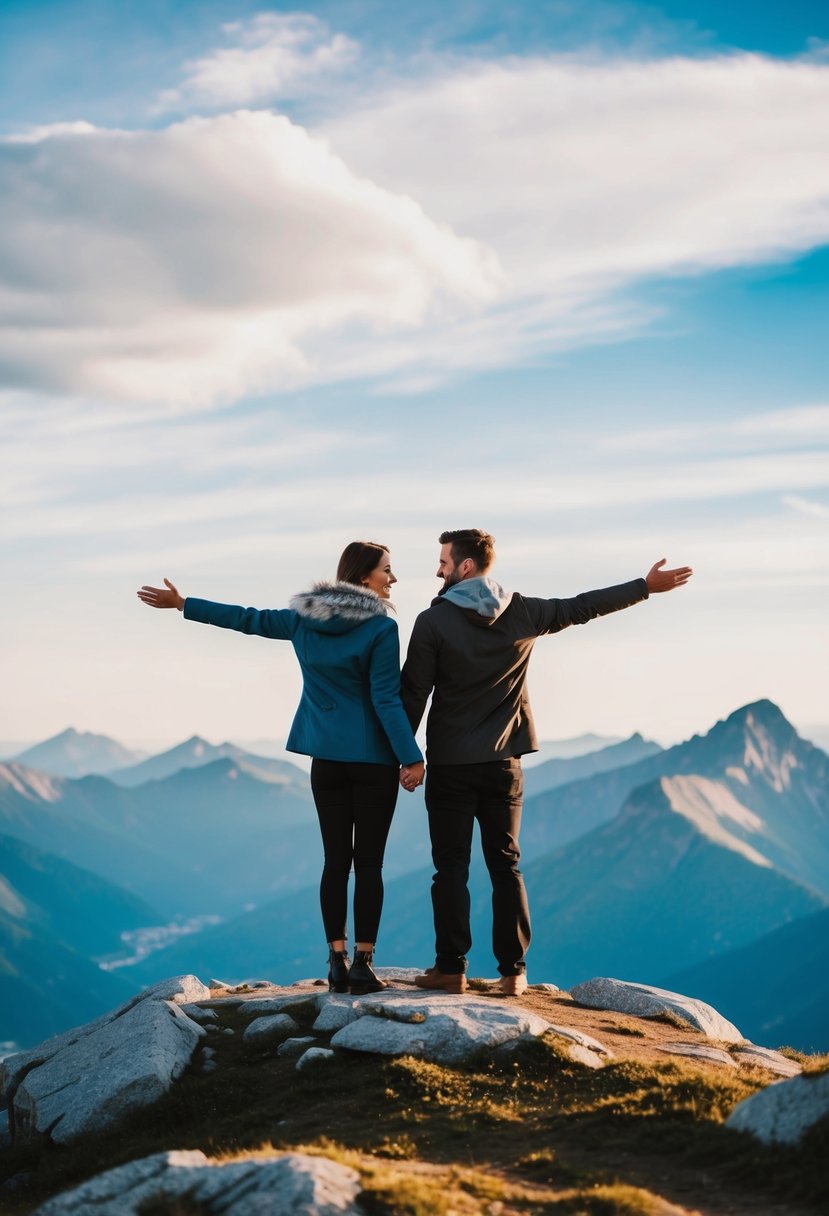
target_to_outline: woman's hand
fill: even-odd
[[[169,580],[164,578],[166,589],[144,586],[136,593],[142,602],[151,607],[165,609],[173,608],[183,611],[184,599],[179,593],[177,589]]]
[[[425,770],[425,765],[423,760],[410,765],[402,766],[400,770],[400,783],[403,788],[409,792],[413,792],[413,790],[423,783]]]

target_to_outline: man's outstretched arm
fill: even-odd
[[[627,608],[648,598],[650,594],[668,591],[685,584],[693,574],[691,567],[682,567],[665,571],[666,559],[660,559],[650,570],[647,575],[624,584],[590,591],[569,599],[555,599],[545,600],[524,598],[524,603],[535,622],[538,634],[555,633],[573,625],[584,624],[596,618]]]
[[[692,567],[682,567],[669,570],[661,569],[667,564],[664,558],[652,566],[645,580],[647,584],[649,594],[659,593],[672,590],[687,583],[693,573]]]

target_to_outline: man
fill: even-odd
[[[471,945],[468,875],[474,822],[479,822],[482,847],[493,890],[493,949],[501,976],[500,989],[504,995],[520,995],[526,988],[526,952],[530,942],[530,918],[525,888],[518,864],[523,782],[520,755],[537,750],[538,744],[525,684],[530,655],[537,638],[627,607],[686,583],[693,573],[688,567],[664,571],[665,559],[655,564],[645,578],[566,599],[538,599],[508,593],[487,574],[494,560],[494,539],[477,528],[443,532],[437,577],[444,581],[439,595],[416,620],[402,674],[402,698],[414,731],[418,727],[430,693],[434,694],[427,722],[426,800],[434,867],[432,894],[436,941],[436,965],[414,981],[419,987],[460,994],[466,990],[466,956]],[[401,780],[410,789],[417,781],[403,769]]]

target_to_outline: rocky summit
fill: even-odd
[[[701,1112],[734,1157],[737,1142],[767,1151],[805,1152],[829,1121],[826,1077],[800,1076],[801,1064],[790,1055],[750,1043],[715,1010],[684,995],[600,976],[566,994],[551,984],[532,985],[520,999],[499,997],[495,981],[473,981],[467,995],[452,996],[416,989],[411,969],[383,969],[387,990],[365,996],[336,995],[313,979],[283,986],[259,980],[229,987],[183,975],[155,985],[112,1013],[1,1062],[0,1079],[8,1126],[0,1143],[0,1210],[51,1216],[126,1216],[152,1211],[308,1213],[516,1212],[540,1209],[559,1195],[565,1212],[707,1213],[697,1195],[689,1207],[640,1186],[640,1207],[624,1207],[584,1162],[617,1134],[623,1116],[635,1129],[637,1105],[657,1103],[681,1125]],[[445,1197],[457,1186],[460,1144],[464,1161],[484,1158],[461,1190],[463,1205]],[[613,1129],[589,1147],[608,1112],[614,1110]],[[554,1165],[562,1151],[573,1160],[565,1171]],[[812,1210],[796,1204],[785,1209],[787,1216]],[[763,1206],[732,1211],[778,1211]]]

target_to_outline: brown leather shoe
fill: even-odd
[[[528,984],[526,973],[522,971],[514,975],[505,976],[501,977],[498,986],[498,990],[502,995],[509,996],[518,996],[522,994],[527,990]]]
[[[450,974],[440,972],[437,967],[429,968],[424,974],[415,977],[415,985],[419,988],[445,992],[451,994],[461,994],[467,991],[467,981],[464,973]]]

